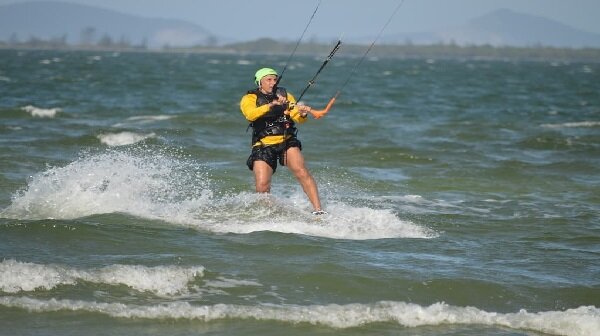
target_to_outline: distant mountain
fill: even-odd
[[[133,45],[143,44],[148,47],[153,48],[161,47],[168,45],[173,47],[212,44],[216,42],[215,36],[209,31],[198,25],[179,20],[154,18],[146,18],[90,6],[61,2],[39,2],[18,3],[0,6],[0,41],[26,41],[32,38],[37,38],[45,40],[54,39],[65,39],[68,44],[95,44],[102,40],[107,41],[126,41]]]
[[[383,39],[382,42],[393,43],[403,43],[410,42],[415,44],[454,43],[458,45],[481,45],[488,44],[494,46],[516,46],[520,47],[540,45],[544,46],[577,48],[586,47],[600,47],[600,35],[579,30],[553,20],[537,16],[519,13],[506,9],[500,9],[471,20],[464,25],[435,32],[412,33],[391,35]]]
[[[13,44],[37,39],[46,40],[56,40],[60,43],[74,45],[103,45],[103,43],[118,45],[122,42],[132,46],[141,46],[151,48],[205,46],[212,46],[228,41],[221,36],[218,41],[216,36],[201,26],[181,20],[157,18],[147,18],[95,7],[64,2],[52,1],[31,1],[0,6],[0,46],[4,41]],[[543,46],[577,48],[586,47],[600,48],[600,35],[579,30],[553,20],[537,16],[519,13],[506,9],[500,9],[470,20],[463,25],[438,31],[394,34],[384,34],[378,43],[423,45],[440,43],[462,45],[516,46],[520,47]],[[345,43],[371,44],[373,36],[347,37]],[[319,41],[329,43],[333,38],[319,37]]]

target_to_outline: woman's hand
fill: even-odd
[[[272,107],[273,106],[279,106],[284,105],[288,103],[287,97],[286,97],[279,95],[278,94],[277,99],[275,99],[270,103],[268,104]]]
[[[306,118],[308,113],[313,109],[310,106],[306,105],[297,105],[300,113],[301,117]]]

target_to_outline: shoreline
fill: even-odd
[[[420,45],[387,45],[375,45],[370,52],[369,57],[384,58],[413,59],[444,59],[493,60],[547,61],[590,62],[596,63],[600,62],[600,48],[583,48],[579,49],[550,47],[544,46],[521,47],[467,46],[462,46],[450,44]],[[289,51],[293,49],[293,43],[278,42],[270,39],[261,39],[256,41],[231,44],[221,46],[169,47],[153,49],[134,47],[107,47],[74,45],[56,46],[46,46],[12,45],[0,44],[0,50],[32,50],[65,51],[100,52],[164,53],[248,55],[289,55]],[[296,55],[313,56],[320,56],[329,52],[330,44],[300,44]],[[364,53],[366,46],[357,44],[343,44],[337,57],[355,57],[360,56]]]

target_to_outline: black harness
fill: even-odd
[[[288,116],[283,114],[288,107],[287,105],[280,105],[272,106],[268,112],[262,116],[250,123],[249,127],[253,127],[252,144],[254,144],[263,138],[270,135],[295,135],[297,132],[294,122],[286,117]],[[277,98],[277,95],[287,97],[287,92],[285,88],[277,87],[277,94],[263,94],[258,88],[247,92],[249,94],[253,94],[257,96],[256,105],[257,107],[268,104]]]

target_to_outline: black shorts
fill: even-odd
[[[285,157],[285,153],[288,148],[297,147],[301,150],[302,148],[301,142],[297,138],[293,137],[287,140],[283,143],[277,145],[265,146],[256,146],[252,148],[252,151],[246,163],[249,169],[253,170],[254,161],[264,161],[273,169],[273,173],[275,173],[277,166],[277,160],[283,166],[285,165],[284,161]]]

